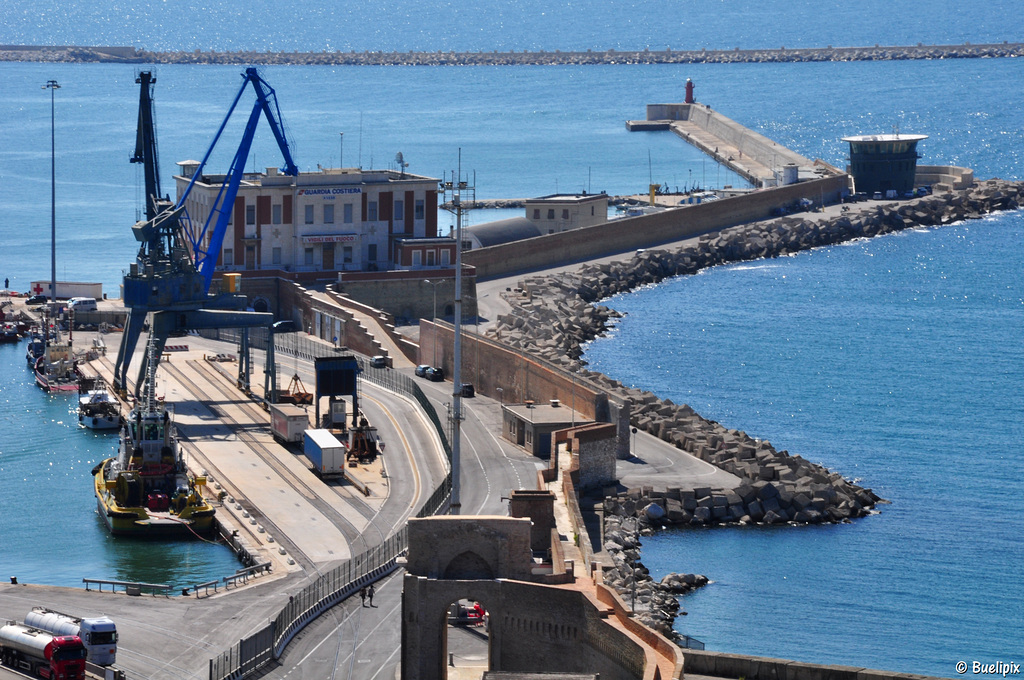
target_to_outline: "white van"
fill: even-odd
[[[68,300],[68,308],[76,312],[88,312],[97,310],[97,302],[94,298],[86,297],[73,297]]]

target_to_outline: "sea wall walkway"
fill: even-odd
[[[0,44],[0,61],[145,63],[166,64],[268,64],[305,65],[402,65],[417,66],[480,65],[587,65],[717,63],[770,63],[991,58],[1024,56],[1024,42],[1005,42],[997,44],[988,44],[836,47],[787,49],[783,46],[773,49],[685,50],[600,50],[572,51],[444,51],[428,52],[368,51],[278,52],[256,51],[150,51],[128,46],[41,46]]]

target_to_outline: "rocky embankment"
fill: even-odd
[[[618,313],[596,302],[618,293],[681,275],[693,275],[703,268],[725,263],[781,256],[808,249],[913,228],[948,224],[960,220],[978,218],[990,212],[1015,209],[1024,203],[1024,183],[988,180],[961,191],[881,205],[856,204],[851,211],[834,218],[790,216],[735,227],[701,236],[697,242],[672,249],[649,249],[616,263],[583,265],[578,271],[525,278],[516,293],[506,296],[514,311],[501,317],[490,332],[512,347],[520,348],[584,376],[631,404],[631,424],[736,475],[741,481],[735,489],[635,489],[605,501],[608,514],[639,517],[644,525],[675,523],[701,525],[731,522],[750,522],[766,524],[836,522],[866,515],[880,499],[874,494],[819,465],[700,416],[685,404],[679,405],[645,391],[629,388],[602,374],[586,370],[581,361],[583,345],[604,332]]]
[[[706,576],[695,574],[668,574],[659,582],[655,582],[640,561],[640,540],[641,528],[637,518],[611,516],[606,520],[604,546],[615,566],[604,570],[604,583],[615,589],[634,610],[640,622],[671,639],[676,637],[673,627],[674,619],[680,612],[680,606],[677,596],[688,593],[707,584],[709,580]]]
[[[784,47],[775,49],[683,50],[656,50],[516,51],[505,52],[493,51],[460,52],[448,51],[423,52],[369,51],[278,52],[256,51],[151,51],[129,47],[0,45],[0,61],[149,63],[154,64],[375,65],[439,66],[458,65],[589,65],[628,64],[731,63],[757,63],[988,58],[1024,56],[1024,42],[988,44],[838,47],[788,49]]]

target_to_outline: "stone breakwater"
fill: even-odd
[[[490,333],[507,344],[539,356],[570,371],[575,371],[631,404],[631,424],[736,475],[741,482],[735,489],[633,489],[605,501],[607,515],[636,516],[645,526],[672,523],[699,525],[733,522],[762,524],[837,522],[868,514],[880,499],[875,494],[814,463],[700,416],[685,404],[679,405],[646,391],[629,388],[603,374],[586,370],[581,361],[584,344],[602,334],[618,313],[596,302],[612,295],[719,264],[780,256],[812,248],[919,227],[943,225],[996,211],[1018,209],[1024,201],[1024,183],[988,179],[964,190],[891,204],[857,205],[849,212],[833,218],[791,216],[734,227],[700,236],[697,243],[670,249],[648,249],[627,260],[582,266],[578,271],[530,277],[521,282],[515,293],[505,294],[513,312],[500,317]]]
[[[772,49],[686,50],[597,50],[575,51],[425,51],[301,52],[236,51],[151,51],[129,47],[0,45],[0,61],[149,63],[156,64],[367,65],[449,66],[454,65],[575,65],[718,63],[772,63],[987,58],[1024,56],[1024,42],[988,44],[838,47],[788,49],[784,46]]]
[[[604,547],[615,565],[604,569],[604,585],[614,588],[635,611],[637,620],[671,639],[678,637],[672,627],[676,616],[681,613],[678,596],[688,593],[707,584],[709,580],[706,576],[695,574],[668,574],[659,582],[655,582],[647,569],[640,561],[640,542],[638,537],[642,529],[637,518],[609,516],[605,524]]]

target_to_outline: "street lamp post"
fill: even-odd
[[[344,168],[343,159],[343,140],[344,134],[342,131],[340,134],[339,164],[339,168]]]
[[[50,89],[51,93],[51,307],[55,307],[56,299],[56,268],[55,245],[56,240],[55,219],[55,126],[54,103],[54,90],[61,88],[56,80],[49,80],[41,89]]]

